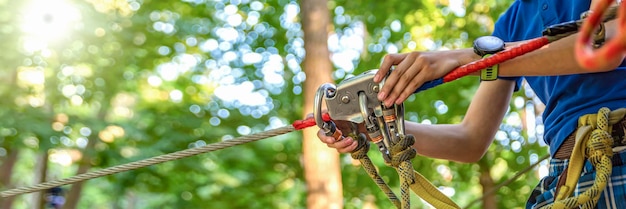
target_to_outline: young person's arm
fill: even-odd
[[[457,67],[477,60],[481,58],[470,49],[458,49],[445,51],[423,52],[414,52],[399,54],[390,54],[385,57],[374,80],[379,83],[395,65],[395,68],[386,79],[378,98],[388,106],[394,103],[400,104],[425,82],[440,78]],[[577,63],[574,51],[575,42],[579,35],[575,34],[550,44],[540,49],[499,64],[499,77],[560,75],[590,73]],[[616,20],[605,23],[606,33],[606,39],[611,40],[617,34]],[[604,69],[599,69],[595,72],[612,70],[621,64],[620,60],[616,60]],[[516,46],[526,41],[507,43],[507,47]]]
[[[479,160],[484,154],[491,143],[507,110],[512,93],[515,86],[515,81],[507,80],[495,80],[497,81],[482,82],[473,98],[465,116],[462,122],[458,124],[440,124],[432,125],[420,124],[412,122],[405,122],[405,133],[414,135],[416,140],[413,146],[420,155],[435,158],[451,160],[461,162],[474,162]],[[327,136],[320,130],[318,136],[322,142],[326,143],[329,147],[337,149],[340,153],[346,153],[355,149],[357,145],[356,141],[349,137],[337,142],[331,137]]]

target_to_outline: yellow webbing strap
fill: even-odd
[[[441,209],[456,209],[460,208],[456,203],[452,201],[449,197],[442,193],[428,180],[419,173],[414,170],[415,182],[409,186],[417,195],[436,208]]]
[[[575,145],[570,156],[566,180],[565,184],[558,189],[559,191],[555,198],[555,202],[549,205],[542,207],[542,209],[548,209],[552,208],[556,209],[580,207],[581,208],[594,208],[609,179],[612,169],[611,158],[613,154],[612,148],[613,140],[611,134],[612,125],[623,119],[626,113],[626,109],[622,108],[611,112],[608,108],[601,108],[597,114],[590,114],[580,117],[576,137]],[[592,186],[584,192],[576,196],[570,197],[576,187],[583,167],[585,162],[586,157],[596,169],[596,177]]]
[[[393,145],[390,150],[391,158],[391,166],[396,169],[400,177],[401,186],[400,184],[402,208],[410,208],[410,193],[409,188],[421,198],[436,208],[441,209],[459,209],[460,207],[438,189],[429,181],[415,170],[413,168],[411,161],[416,155],[416,151],[411,147],[414,142],[414,135],[407,135],[400,138],[399,142]]]

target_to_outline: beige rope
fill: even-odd
[[[77,175],[69,178],[46,182],[45,182],[31,186],[16,188],[4,191],[0,193],[0,198],[6,198],[22,194],[30,193],[44,190],[64,185],[71,184],[104,176],[145,167],[161,163],[175,160],[213,151],[263,139],[288,133],[297,130],[291,125],[283,127],[245,136],[238,137],[234,139],[210,144],[205,146],[193,148],[154,157],[142,160],[94,171]]]
[[[354,151],[351,152],[352,158],[359,160],[362,166],[366,172],[375,183],[394,205],[397,208],[401,208],[401,202],[396,195],[389,186],[380,175],[377,170],[377,169],[367,154],[369,150],[369,143],[363,133],[358,135],[351,135],[352,138],[357,140],[358,144]]]

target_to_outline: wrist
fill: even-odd
[[[497,37],[493,36],[483,36],[475,40],[473,44],[473,50],[475,54],[484,58],[488,57],[505,49],[505,45],[504,41]],[[488,67],[482,70],[480,74],[481,81],[492,81],[498,78],[498,67],[497,63],[496,65]]]
[[[472,48],[468,48],[464,49],[461,49],[460,51],[461,53],[459,57],[459,66],[465,65],[479,60],[483,57],[477,54],[476,54]]]

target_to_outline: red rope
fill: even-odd
[[[610,67],[612,63],[618,63],[623,60],[626,53],[626,3],[621,4],[618,11],[617,24],[617,34],[608,42],[598,49],[594,49],[590,44],[590,40],[595,29],[602,20],[603,12],[612,4],[613,0],[604,0],[597,3],[593,9],[594,12],[584,21],[575,47],[576,57],[579,65],[592,72],[600,70],[604,70]]]
[[[455,80],[472,73],[503,62],[509,60],[527,53],[538,49],[548,44],[550,40],[546,37],[540,37],[531,40],[527,42],[505,50],[483,59],[475,61],[459,67],[449,73],[443,77],[443,82],[449,82]]]
[[[301,130],[305,128],[311,127],[316,125],[316,123],[314,117],[312,117],[302,120],[298,120],[292,123],[292,126],[297,130]],[[324,113],[321,118],[325,121],[330,121],[331,119],[328,113]]]

